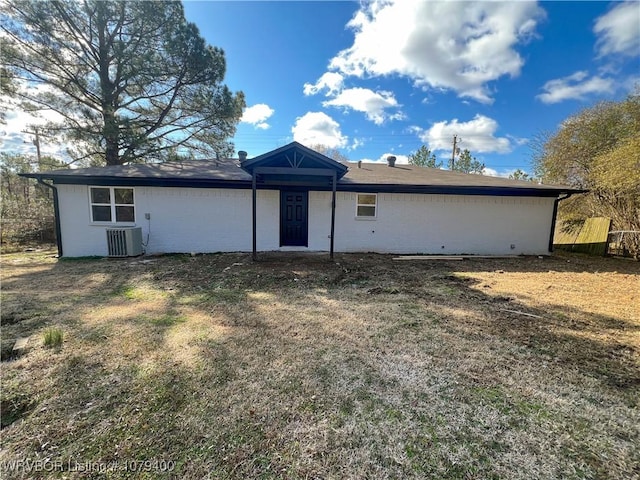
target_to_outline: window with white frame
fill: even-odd
[[[123,187],[90,187],[90,201],[92,222],[107,223],[135,223],[134,189]]]
[[[357,218],[368,218],[372,219],[376,217],[377,203],[377,194],[368,194],[360,193],[357,194],[356,215]]]

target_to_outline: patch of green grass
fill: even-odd
[[[461,293],[459,288],[452,287],[447,285],[440,285],[435,288],[435,293],[439,295],[450,297],[459,295]]]
[[[134,300],[140,297],[139,293],[137,293],[137,289],[135,286],[128,284],[120,284],[112,291],[112,295],[118,297],[123,297],[130,300]]]
[[[548,418],[550,414],[549,410],[543,404],[514,396],[509,394],[499,385],[494,387],[475,387],[470,389],[472,396],[476,398],[481,402],[491,406],[503,414],[510,416],[515,424],[522,423],[523,420],[528,420],[532,418]]]
[[[387,419],[392,420],[400,421],[403,420],[404,416],[402,412],[399,409],[391,407],[387,407],[385,410],[385,415]]]
[[[474,397],[484,403],[492,406],[502,413],[508,413],[511,411],[510,402],[502,388],[498,387],[474,387],[470,389],[470,391]]]
[[[158,300],[167,298],[170,294],[163,290],[158,289],[144,283],[137,284],[123,283],[110,292],[110,296],[124,298],[133,301]]]
[[[43,343],[45,347],[50,348],[59,348],[62,346],[64,338],[64,334],[63,330],[57,327],[51,327],[46,330],[43,336]]]
[[[423,430],[420,434],[409,437],[403,445],[405,454],[408,458],[411,470],[420,474],[425,478],[454,479],[469,479],[473,478],[496,479],[503,478],[494,471],[496,459],[504,449],[504,445],[493,439],[488,439],[480,435],[471,427],[464,425],[459,429],[451,430],[447,422],[435,425],[428,422],[423,425]]]
[[[523,400],[515,400],[513,404],[516,411],[524,416],[531,417],[535,417],[540,419],[545,418],[549,418],[551,414],[548,408],[544,405],[540,403]]]

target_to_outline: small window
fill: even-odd
[[[90,197],[92,222],[123,223],[135,223],[134,189],[132,188],[100,187],[90,187]]]
[[[376,218],[377,198],[377,194],[357,194],[357,205],[356,218]]]

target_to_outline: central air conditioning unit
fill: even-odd
[[[130,227],[128,228],[110,228],[106,229],[108,252],[108,257],[129,257],[142,255],[143,251],[142,246],[142,231],[141,227]]]

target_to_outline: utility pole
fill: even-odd
[[[35,135],[35,139],[31,142],[36,146],[37,155],[38,171],[41,171],[42,163],[40,145],[40,141],[39,132],[37,127],[34,127],[33,132],[25,130],[23,133],[34,135]]]
[[[457,143],[458,139],[457,140],[457,135],[454,134],[453,139],[453,146],[451,160],[450,169],[453,170],[454,170],[455,162],[455,158],[457,146],[456,147]]]

